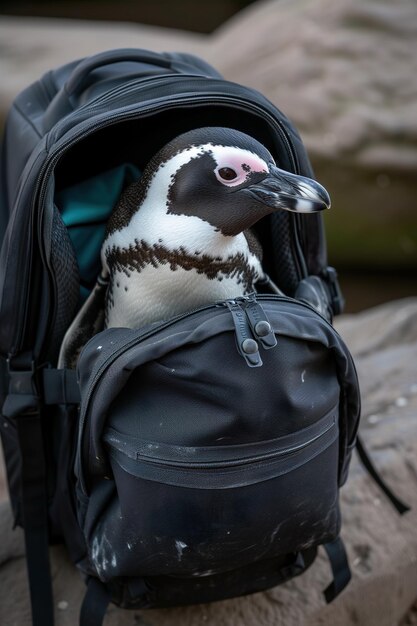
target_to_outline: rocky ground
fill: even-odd
[[[324,555],[300,578],[266,592],[214,604],[160,611],[129,612],[110,607],[105,626],[195,626],[203,624],[215,626],[271,626],[279,623],[292,626],[411,626],[417,623],[415,610],[406,613],[417,599],[417,372],[415,364],[417,352],[417,298],[390,303],[357,315],[341,317],[337,322],[337,327],[355,355],[363,396],[362,434],[380,471],[403,499],[413,506],[412,511],[401,518],[366,474],[357,459],[353,459],[349,480],[342,492],[343,536],[347,546],[354,578],[346,591],[331,605],[324,605],[321,592],[329,583],[329,569]],[[10,626],[30,626],[21,530],[13,531],[7,500],[3,502],[0,508],[0,581],[0,623]],[[68,561],[63,547],[53,547],[51,551],[56,607],[56,626],[72,626],[77,623],[77,616],[84,589],[78,574]]]

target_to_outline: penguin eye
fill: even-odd
[[[223,167],[218,170],[219,177],[220,176],[223,180],[230,181],[234,180],[237,176],[237,172],[233,169],[229,167]]]

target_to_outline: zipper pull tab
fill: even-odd
[[[253,337],[248,321],[247,317],[244,311],[236,301],[232,300],[225,301],[225,303],[232,315],[234,323],[237,346],[239,354],[245,359],[246,363],[249,367],[259,367],[263,364],[260,356],[258,344]]]
[[[259,340],[265,349],[269,349],[274,348],[277,344],[276,336],[265,312],[260,303],[256,299],[256,294],[251,294],[244,300],[243,307],[248,319],[254,337]]]

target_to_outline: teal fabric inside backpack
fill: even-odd
[[[55,197],[55,202],[66,226],[77,258],[80,275],[80,298],[82,302],[87,298],[101,269],[100,251],[105,236],[106,224],[123,190],[131,183],[140,178],[140,171],[133,164],[124,164],[66,188],[58,192]]]

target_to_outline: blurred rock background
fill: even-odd
[[[68,0],[35,2],[3,0],[0,11],[0,125],[15,94],[48,69],[78,57],[114,47],[142,47],[157,50],[186,50],[201,55],[218,68],[226,78],[258,89],[286,113],[298,127],[309,152],[317,177],[330,190],[334,208],[326,217],[330,262],[337,267],[347,300],[347,312],[356,311],[378,303],[415,293],[415,277],[417,265],[417,6],[414,0],[277,0],[212,0],[208,3],[197,3],[191,0],[97,1],[72,2]]]

